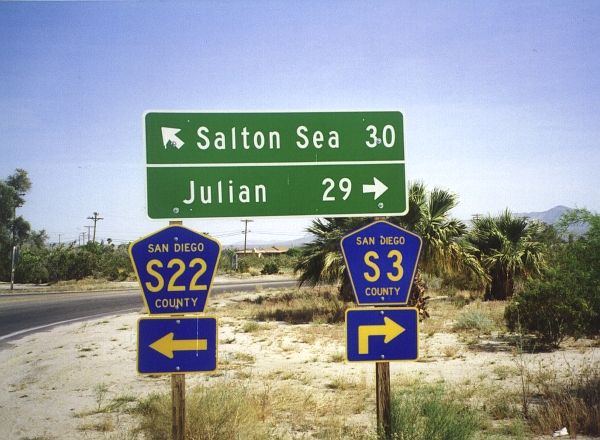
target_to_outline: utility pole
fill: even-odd
[[[89,242],[91,236],[91,232],[90,231],[92,227],[95,227],[91,225],[84,225],[85,228],[87,228],[87,232],[88,242]],[[84,238],[84,245],[85,243],[85,236]]]
[[[98,212],[94,212],[93,215],[93,217],[87,217],[87,219],[93,220],[94,223],[93,228],[93,240],[92,240],[95,244],[96,230],[96,225],[97,221],[102,220],[104,219],[101,217],[99,217],[99,213]],[[89,236],[88,234],[88,238],[89,240]]]
[[[15,234],[16,212],[16,204],[15,204],[13,212],[12,234],[11,245],[12,243],[11,254],[11,269],[10,286],[10,290],[13,291],[14,287],[15,260],[16,254]]]
[[[11,242],[12,246],[11,253],[11,271],[10,286],[10,290],[13,291],[14,287],[15,268],[16,260],[16,253],[17,249],[16,238],[16,208],[22,205],[15,203],[13,210],[12,234],[12,238]],[[18,193],[18,196],[23,197],[26,193]]]
[[[247,249],[247,240],[248,228],[248,224],[249,222],[253,222],[253,220],[247,219],[243,219],[245,220],[240,220],[245,223],[245,227],[244,231],[242,231],[244,234],[244,255],[246,255]]]

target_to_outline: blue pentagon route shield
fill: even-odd
[[[418,235],[385,221],[377,221],[355,231],[342,238],[341,245],[347,269],[349,273],[358,305],[403,305],[408,302],[410,291],[417,265],[421,247],[421,239]]]
[[[132,243],[129,250],[131,260],[142,290],[143,299],[151,315],[195,313],[203,312],[208,298],[220,255],[220,243],[215,239],[182,226],[177,225],[164,228]]]

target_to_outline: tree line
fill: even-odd
[[[5,180],[0,180],[0,280],[6,281],[10,280],[14,247],[17,251],[14,256],[16,260],[14,278],[17,283],[45,283],[66,280],[77,280],[87,277],[94,277],[112,280],[122,280],[127,278],[132,270],[126,245],[117,246],[109,241],[105,243],[88,243],[82,246],[77,246],[73,243],[57,245],[48,245],[48,236],[44,230],[38,231],[32,230],[30,223],[17,213],[17,209],[24,205],[25,197],[32,185],[26,170],[18,169]]]
[[[475,215],[470,226],[451,216],[451,210],[458,205],[458,195],[439,188],[428,189],[421,181],[409,185],[409,208],[406,216],[386,218],[390,222],[418,234],[422,239],[421,255],[408,304],[418,307],[422,318],[427,318],[427,292],[426,275],[441,278],[444,285],[474,291],[480,291],[485,300],[508,300],[505,316],[509,328],[513,330],[525,329],[538,335],[544,343],[557,346],[566,336],[600,335],[600,216],[585,209],[573,210],[564,216],[556,227],[535,220],[513,215],[508,209],[498,215]],[[30,224],[16,212],[25,202],[24,198],[32,184],[25,170],[17,169],[15,173],[0,182],[0,280],[10,280],[12,250],[15,245],[19,250],[15,276],[17,282],[43,283],[92,277],[121,281],[131,276],[132,270],[126,245],[103,243],[48,245],[45,231],[32,231]],[[326,218],[314,220],[308,230],[315,239],[301,248],[294,267],[301,285],[339,284],[339,296],[346,301],[354,301],[351,283],[341,252],[340,241],[343,236],[371,222],[372,218]],[[587,224],[587,232],[577,236],[568,233],[569,225]]]
[[[443,284],[460,289],[482,292],[484,300],[509,300],[504,317],[510,330],[535,333],[543,344],[557,346],[565,337],[596,336],[600,335],[600,216],[583,209],[574,210],[564,216],[556,228],[536,220],[513,215],[508,209],[498,215],[474,215],[469,227],[462,221],[451,217],[451,210],[459,204],[457,195],[440,188],[429,189],[419,181],[409,186],[409,211],[403,217],[390,217],[385,220],[418,234],[422,239],[422,250],[408,304],[418,307],[422,319],[427,317],[427,287],[424,274],[440,277]],[[295,268],[301,284],[339,283],[339,296],[346,301],[354,301],[351,283],[341,252],[340,241],[343,236],[371,222],[371,218],[327,218],[314,220],[308,231],[316,238],[303,248]],[[568,235],[569,226],[582,223],[588,226],[587,232],[579,236]]]

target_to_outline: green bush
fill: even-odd
[[[219,272],[228,272],[234,270],[234,262],[236,258],[236,253],[234,249],[223,249],[218,263],[218,268]]]
[[[478,430],[481,424],[481,419],[479,414],[467,405],[459,402],[446,395],[445,390],[441,385],[434,386],[430,385],[419,385],[409,388],[402,392],[395,393],[392,398],[392,435],[394,439],[411,440],[464,440],[471,439]]]
[[[16,266],[15,274],[17,282],[28,283],[35,283],[54,282],[68,280],[79,280],[87,277],[91,277],[122,281],[128,278],[133,271],[126,245],[117,246],[89,243],[83,246],[61,245],[52,247],[24,248],[21,253],[21,257]]]
[[[294,265],[295,259],[285,254],[278,255],[264,256],[259,256],[255,254],[248,254],[239,256],[239,261],[246,261],[249,265],[249,267],[253,267],[259,269],[263,267],[267,264],[276,264],[280,270],[288,268],[291,269]]]
[[[299,257],[301,254],[301,248],[299,247],[292,247],[287,250],[286,255],[290,257],[295,258]]]
[[[454,329],[459,330],[475,330],[482,333],[490,333],[494,327],[494,321],[485,313],[478,310],[470,310],[464,312],[458,316],[457,321],[454,326]]]
[[[250,268],[250,263],[245,259],[239,259],[238,262],[238,266],[237,268],[238,272],[243,273],[248,273]]]
[[[585,210],[575,210],[563,218],[564,225],[585,224],[590,228],[580,237],[570,237],[568,241],[555,246],[549,260],[547,269],[539,280],[526,283],[520,293],[514,297],[504,313],[509,329],[522,330],[536,334],[542,342],[555,347],[566,337],[598,336],[600,332],[600,216]]]
[[[15,280],[19,283],[34,283],[39,284],[48,282],[49,278],[49,274],[47,269],[45,266],[44,255],[40,255],[40,252],[37,252],[26,249],[21,254],[15,269]]]
[[[508,328],[512,331],[525,332],[535,334],[543,345],[556,347],[567,337],[581,337],[587,333],[586,329],[591,321],[593,312],[588,305],[584,298],[571,291],[561,280],[554,275],[549,275],[543,279],[530,281],[525,284],[523,291],[514,296],[512,300],[505,309],[505,318]]]
[[[279,266],[274,262],[269,262],[264,265],[262,271],[261,269],[261,274],[266,275],[279,273]]]

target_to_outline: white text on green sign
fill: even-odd
[[[146,113],[146,140],[148,213],[151,218],[185,218],[304,215],[317,216],[368,215],[399,215],[406,211],[406,195],[402,115],[398,112],[325,112],[321,113]]]

